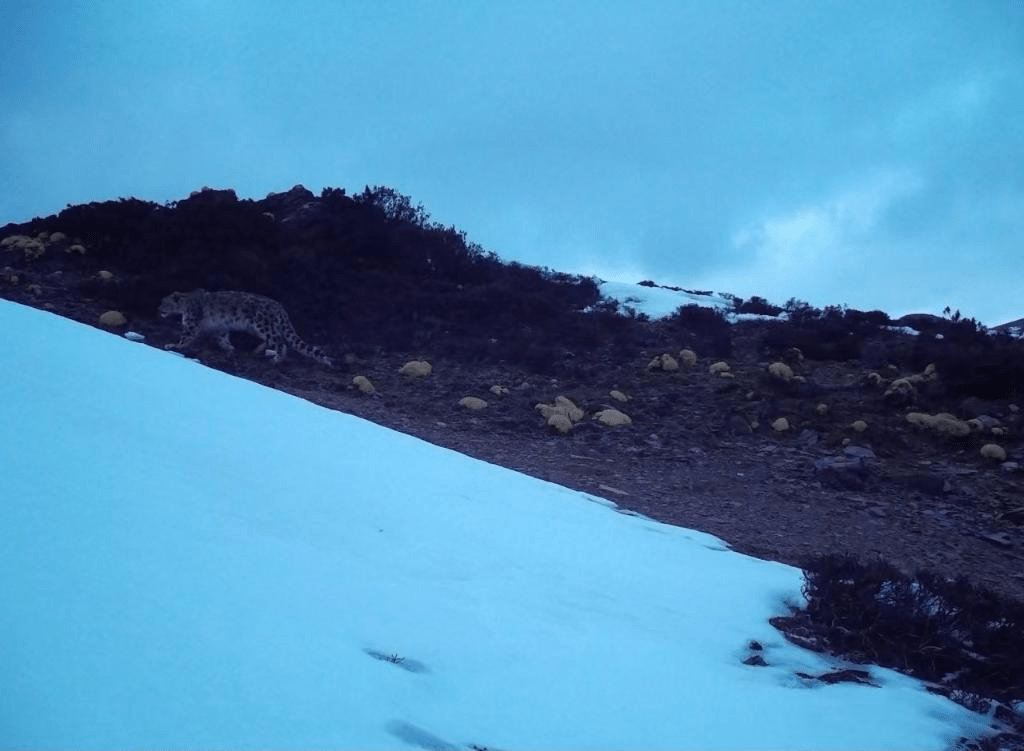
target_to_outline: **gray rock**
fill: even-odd
[[[1024,524],[1024,505],[1001,513],[997,515],[998,519],[1010,521],[1015,524]]]
[[[877,461],[877,457],[870,448],[853,445],[850,445],[843,448],[843,454],[849,458],[860,459],[866,461]]]
[[[966,419],[975,418],[979,418],[983,415],[996,409],[994,404],[976,397],[969,397],[960,402],[960,412]]]
[[[818,444],[820,439],[819,434],[815,431],[804,428],[797,438],[797,443],[798,443],[809,448]]]
[[[731,432],[735,435],[741,435],[753,433],[750,423],[742,416],[738,414],[732,414],[729,419],[728,425]]]
[[[814,461],[814,470],[820,481],[831,486],[846,489],[860,489],[864,487],[870,473],[869,461],[861,457],[845,457],[825,457]]]
[[[857,669],[844,669],[818,675],[816,679],[824,683],[833,684],[843,682],[849,682],[878,687],[878,684],[874,683],[871,675],[868,671]]]
[[[931,495],[938,495],[952,492],[955,487],[948,472],[924,471],[915,471],[903,477],[902,482],[910,488]]]
[[[979,537],[984,540],[1003,547],[1012,547],[1014,543],[1007,532],[993,532],[995,533],[983,534],[979,534]]]

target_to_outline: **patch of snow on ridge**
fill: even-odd
[[[733,307],[732,301],[718,294],[699,294],[682,290],[678,291],[661,286],[651,287],[639,284],[609,281],[601,281],[599,287],[602,297],[617,300],[623,309],[632,308],[654,319],[666,317],[682,306],[692,304],[719,309],[725,312],[731,311]]]

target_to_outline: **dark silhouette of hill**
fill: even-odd
[[[643,349],[688,346],[722,358],[732,353],[732,329],[713,309],[689,305],[659,323],[620,313],[616,303],[601,300],[596,280],[504,261],[468,240],[464,232],[432,222],[424,208],[392,189],[378,186],[351,197],[340,189],[326,189],[318,196],[298,186],[259,200],[239,200],[232,190],[204,190],[166,206],[130,198],[68,207],[57,215],[1,228],[2,236],[60,232],[87,250],[83,255],[68,254],[61,262],[76,262],[82,270],[106,269],[118,275],[117,285],[95,283],[88,291],[129,315],[148,316],[168,292],[198,288],[247,290],[274,298],[285,304],[297,326],[311,337],[361,355],[383,350],[425,351],[472,361],[509,363],[547,374],[585,373],[587,363],[609,358],[619,363],[636,358]],[[1019,399],[1024,377],[1024,359],[1019,341],[1005,334],[988,335],[973,319],[926,317],[925,333],[911,344],[886,335],[887,314],[830,307],[822,311],[794,300],[782,308],[758,298],[734,300],[736,311],[789,315],[789,321],[765,331],[761,348],[766,357],[795,346],[811,359],[859,360],[870,342],[869,359],[917,371],[934,362],[943,373],[948,395]],[[39,268],[53,260],[40,258]]]
[[[285,304],[297,326],[321,340],[341,342],[355,351],[428,348],[434,352],[478,359],[504,358],[534,362],[538,367],[554,367],[567,348],[538,335],[540,331],[563,330],[574,347],[584,340],[593,349],[619,320],[599,311],[585,317],[579,312],[599,302],[594,280],[506,262],[469,241],[460,230],[432,223],[424,210],[389,188],[373,188],[351,198],[343,190],[327,189],[318,197],[300,186],[258,201],[238,199],[231,190],[206,190],[165,206],[131,198],[69,207],[58,215],[0,229],[4,235],[60,231],[89,249],[79,260],[83,268],[104,268],[117,273],[122,283],[93,289],[126,314],[149,314],[169,291],[199,288],[247,290],[272,297]]]

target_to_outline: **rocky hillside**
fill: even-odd
[[[887,655],[876,647],[893,639],[884,628],[868,646],[841,644],[842,624],[867,612],[863,594],[838,591],[855,565],[877,605],[879,592],[903,591],[894,630],[906,632],[915,617],[932,624],[925,596],[946,586],[961,603],[946,614],[961,624],[968,609],[987,602],[977,633],[945,645],[948,659],[918,673],[937,680],[984,642],[1008,669],[984,690],[1003,700],[1024,696],[1024,657],[1008,658],[1003,642],[1024,642],[1024,341],[955,313],[890,319],[884,312],[732,298],[737,321],[708,306],[688,305],[655,322],[602,298],[596,280],[499,261],[455,228],[436,225],[420,205],[386,187],[353,195],[330,188],[317,197],[300,186],[258,201],[238,200],[232,191],[205,190],[166,206],[130,199],[69,207],[57,215],[0,228],[0,296],[163,346],[179,341],[181,322],[156,315],[161,298],[173,291],[236,289],[265,295],[283,303],[302,339],[325,349],[335,362],[333,370],[293,354],[278,366],[250,351],[259,340],[236,334],[234,356],[201,345],[191,353],[211,365],[458,450],[612,500],[624,509],[711,532],[742,551],[820,571],[810,590],[830,593],[829,611],[816,620],[834,627],[815,636],[847,652],[910,665],[907,651]],[[894,582],[927,571],[910,587]]]

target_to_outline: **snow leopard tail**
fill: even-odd
[[[334,367],[333,361],[320,347],[308,344],[300,338],[293,328],[289,327],[290,330],[285,333],[286,344],[295,351],[304,356],[320,363],[328,367]]]

